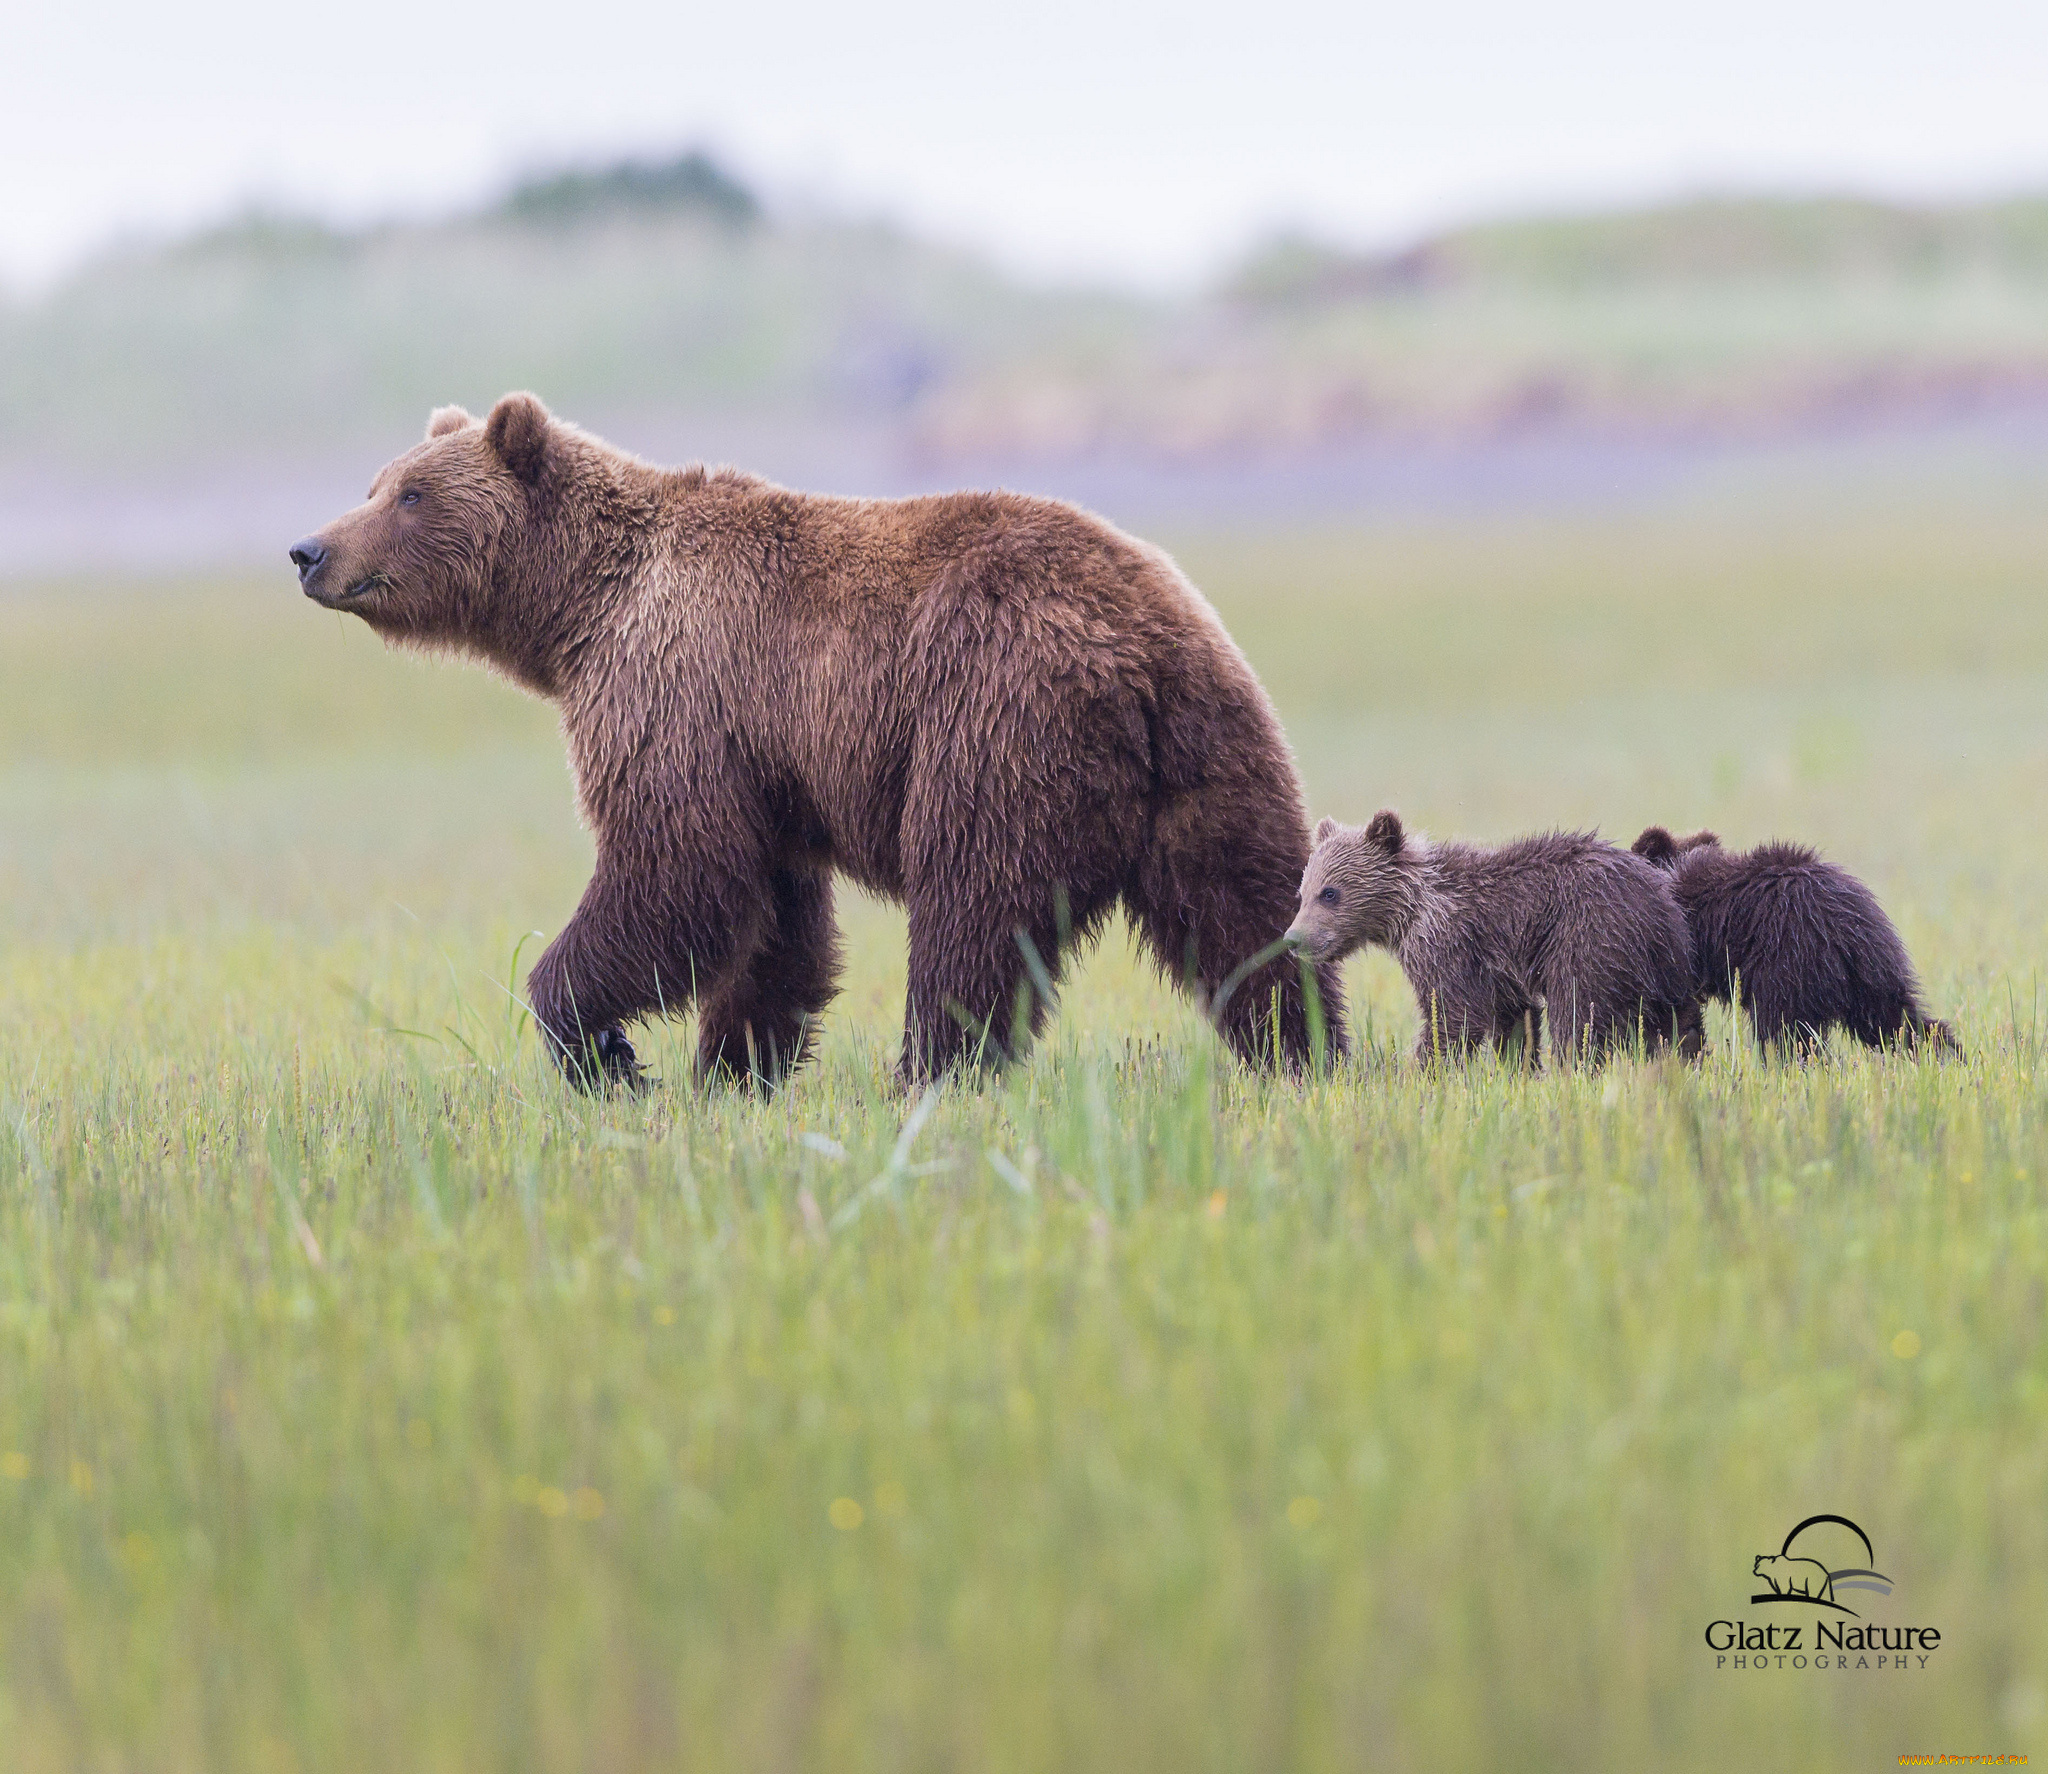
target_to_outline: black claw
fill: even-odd
[[[646,1089],[651,1081],[640,1065],[630,1041],[618,1027],[607,1027],[586,1038],[581,1051],[573,1048],[561,1052],[562,1066],[571,1083],[581,1090],[607,1093],[618,1088],[636,1094]]]
[[[592,1043],[592,1053],[601,1079],[606,1086],[621,1087],[636,1093],[645,1088],[645,1076],[632,1046],[622,1030],[616,1027],[608,1027],[598,1032]]]

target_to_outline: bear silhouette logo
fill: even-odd
[[[1868,1537],[1858,1525],[1844,1516],[1825,1514],[1803,1519],[1787,1536],[1778,1554],[1757,1554],[1751,1572],[1767,1584],[1767,1590],[1749,1598],[1755,1604],[1783,1602],[1803,1603],[1854,1615],[1856,1611],[1837,1599],[1837,1590],[1860,1590],[1890,1594],[1890,1579],[1868,1565],[1835,1565],[1807,1552],[1794,1553],[1794,1543],[1811,1530],[1832,1524],[1848,1530],[1873,1564],[1875,1551]],[[1825,1553],[1829,1541],[1823,1536],[1809,1542],[1809,1549]]]
[[[1825,1565],[1813,1559],[1761,1554],[1756,1556],[1752,1574],[1764,1579],[1775,1596],[1821,1600],[1833,1603],[1832,1576]]]

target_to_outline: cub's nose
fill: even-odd
[[[289,551],[289,558],[298,570],[301,583],[305,583],[324,565],[328,557],[328,550],[316,538],[308,537],[295,544]]]

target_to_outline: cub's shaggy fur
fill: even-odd
[[[1519,1040],[1533,1063],[1536,1031],[1546,1021],[1554,1058],[1597,1057],[1639,1035],[1651,1049],[1673,1044],[1688,1058],[1701,1050],[1701,1014],[1692,986],[1686,926],[1662,873],[1591,833],[1550,833],[1495,847],[1431,842],[1406,834],[1397,815],[1383,810],[1362,830],[1320,822],[1288,940],[1324,967],[1369,942],[1391,949],[1411,982],[1426,1017],[1417,1057],[1466,1053],[1489,1041],[1503,1048]]]
[[[734,471],[656,469],[552,417],[532,395],[510,394],[481,422],[452,407],[374,481],[367,502],[291,550],[309,597],[357,615],[390,640],[477,656],[560,708],[582,812],[597,841],[597,869],[577,911],[531,972],[530,1002],[560,1061],[582,1084],[638,1079],[625,1022],[698,1004],[700,1072],[775,1081],[806,1054],[840,971],[830,892],[834,869],[908,906],[910,959],[902,1072],[921,1079],[1036,1028],[1063,951],[1124,906],[1164,972],[1204,999],[1285,928],[1310,843],[1298,780],[1269,700],[1213,611],[1163,553],[1068,505],[1004,493],[883,501],[805,496]],[[1247,1060],[1301,1062],[1311,1050],[1305,990],[1291,959],[1260,967],[1217,1007],[1223,1033]],[[1320,999],[1330,1038],[1342,1049],[1340,985],[1326,970]]]
[[[1760,1040],[1808,1055],[1831,1027],[1841,1027],[1869,1046],[1928,1041],[1940,1050],[1956,1050],[1949,1026],[1925,1014],[1904,943],[1872,893],[1859,879],[1802,845],[1772,842],[1745,853],[1728,851],[1712,832],[1701,831],[1679,840],[1662,827],[1649,827],[1636,839],[1634,851],[1668,873],[1689,927],[1697,990],[1727,1003],[1739,995]]]

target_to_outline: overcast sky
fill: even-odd
[[[911,0],[806,0],[704,7],[625,0],[507,0],[485,9],[361,0],[343,10],[252,0],[87,3],[13,8],[0,57],[0,277],[41,282],[120,231],[167,232],[258,199],[349,217],[433,212],[489,191],[526,164],[706,141],[770,190],[806,192],[981,244],[1024,270],[1165,284],[1204,272],[1260,232],[1289,223],[1355,242],[1383,242],[1475,214],[1715,188],[1847,188],[1909,196],[2048,187],[2048,0],[1693,0],[1418,0],[1406,6],[1302,0],[1160,6],[1061,0],[978,8]]]

